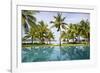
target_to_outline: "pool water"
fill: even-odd
[[[83,60],[90,59],[90,47],[88,46],[74,46],[64,47],[54,46],[50,47],[52,46],[48,47],[37,47],[39,46],[35,47],[34,46],[32,47],[26,47],[22,48],[22,62],[38,62],[53,61],[60,61],[75,60]]]

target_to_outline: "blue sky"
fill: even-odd
[[[79,23],[82,19],[87,20],[87,18],[90,22],[90,14],[88,13],[82,13],[72,12],[74,13],[70,12],[64,12],[63,14],[62,12],[62,17],[66,17],[65,21],[63,21],[69,24],[70,23]],[[47,24],[49,28],[54,24],[51,24],[50,21],[54,20],[54,17],[52,16],[57,16],[57,12],[48,12],[40,11],[39,13],[35,13],[37,14],[33,16],[36,16],[37,22],[38,22],[42,20]],[[59,43],[59,35],[60,37],[59,32],[55,31],[58,30],[56,28],[52,28],[51,31],[54,32],[55,37],[56,38],[54,39],[58,41],[55,43]]]

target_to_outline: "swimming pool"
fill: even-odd
[[[42,47],[38,46],[34,46],[32,47],[26,47],[22,48],[22,56],[21,54],[22,58],[22,62],[38,62],[53,61],[60,61],[75,60],[83,60],[90,59],[90,47],[88,46],[61,46],[63,47],[57,46],[47,46],[49,47],[43,46],[45,47],[41,46]]]

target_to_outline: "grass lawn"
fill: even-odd
[[[37,46],[59,46],[59,44],[31,44],[27,43],[29,44],[22,44],[22,47],[26,47]],[[85,44],[81,43],[82,44],[78,43],[80,44],[75,44],[69,43],[71,44],[61,44],[61,46],[89,46],[90,44],[89,43]]]

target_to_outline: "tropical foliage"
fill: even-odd
[[[57,32],[60,32],[59,43],[60,47],[62,43],[60,42],[67,43],[81,43],[86,42],[84,43],[89,43],[90,39],[90,24],[88,20],[82,20],[78,23],[73,24],[73,23],[68,24],[68,23],[65,22],[66,17],[62,16],[62,13],[58,12],[56,16],[53,16],[54,20],[51,20],[50,25],[52,25],[51,29],[49,26],[48,28],[48,24],[42,20],[41,21],[37,21],[36,17],[35,16],[36,12],[37,13],[36,11],[28,10],[22,10],[22,25],[24,29],[26,35],[23,38],[22,36],[22,41],[31,40],[32,45],[34,43],[49,44],[51,44],[51,41],[54,40],[56,35],[54,35],[53,31],[50,30],[55,27],[57,30]]]
[[[22,26],[23,26],[26,33],[29,31],[29,27],[33,27],[36,23],[36,19],[35,16],[32,16],[37,12],[30,10],[22,10]]]
[[[89,42],[90,38],[90,24],[88,20],[84,21],[85,20],[81,20],[78,24],[72,24],[72,23],[68,25],[67,24],[67,28],[66,31],[63,31],[61,37],[63,40],[64,41],[66,41],[67,38],[67,43],[70,42],[68,41],[72,39],[72,42],[75,43],[81,43],[82,41]],[[82,39],[84,40],[80,40],[80,38]]]
[[[33,42],[31,42],[33,45],[34,41],[40,41],[38,42],[42,44],[46,42],[47,42],[48,45],[48,41],[50,43],[52,39],[53,41],[54,37],[54,36],[50,29],[49,29],[47,24],[44,23],[44,21],[39,21],[41,22],[37,22],[39,23],[34,26],[35,27],[30,27],[30,29],[26,36],[24,38],[23,36],[23,41],[29,39],[31,36],[31,41]]]

